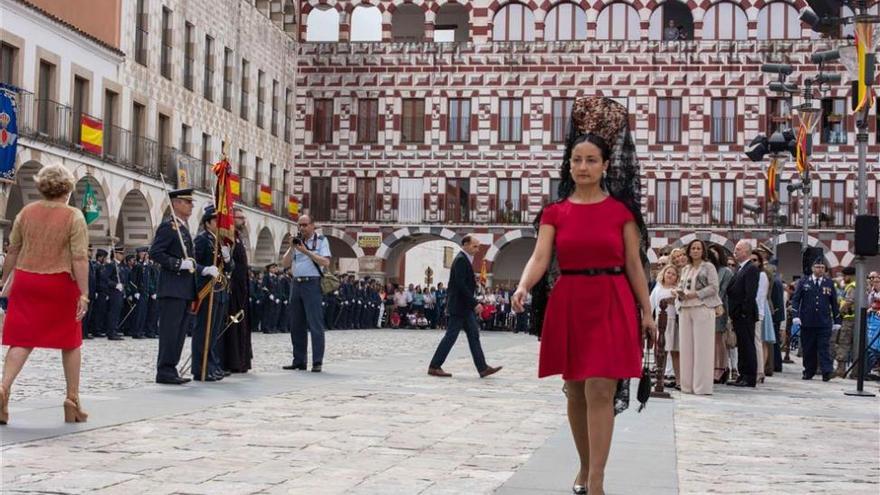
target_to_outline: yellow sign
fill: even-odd
[[[377,248],[381,245],[382,241],[382,235],[379,233],[358,233],[357,243],[359,247],[364,248]]]

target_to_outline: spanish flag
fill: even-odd
[[[291,195],[288,202],[288,210],[290,218],[297,221],[299,214],[299,202],[295,196]]]
[[[102,154],[103,144],[103,123],[99,120],[93,118],[84,114],[81,117],[81,129],[80,133],[81,137],[81,145],[83,149],[91,153],[99,155]]]
[[[261,185],[260,186],[259,196],[258,200],[259,206],[265,210],[271,210],[272,206],[272,195],[270,186]]]
[[[239,175],[229,173],[229,182],[230,190],[232,194],[235,201],[241,201],[241,196],[240,192],[241,188],[241,181]]]

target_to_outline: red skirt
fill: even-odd
[[[64,349],[74,349],[80,347],[82,343],[81,322],[76,320],[76,312],[80,290],[69,273],[38,274],[16,269],[9,295],[8,308],[3,329],[2,344],[10,346]]]

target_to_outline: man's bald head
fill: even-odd
[[[737,262],[741,263],[749,259],[752,253],[753,249],[751,243],[747,240],[744,239],[737,242],[735,246],[734,253],[734,257]]]

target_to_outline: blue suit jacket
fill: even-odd
[[[181,246],[175,225],[170,218],[159,225],[149,252],[150,256],[161,268],[158,291],[158,297],[181,299],[190,301],[195,299],[196,291],[196,278],[195,274],[200,273],[203,267],[196,263],[195,273],[179,270],[181,262],[186,256]],[[192,238],[186,226],[181,224],[181,232],[188,255],[193,256],[194,250]]]
[[[812,275],[799,281],[791,301],[794,318],[800,318],[803,327],[830,327],[835,323],[841,322],[836,289],[832,280],[823,277],[818,285],[814,283]]]
[[[465,316],[474,311],[477,304],[477,300],[475,295],[476,289],[476,280],[472,265],[465,254],[461,252],[456,257],[453,263],[448,284],[448,298],[447,302],[448,314],[459,316]]]

